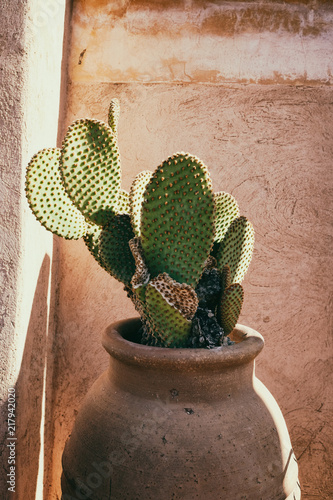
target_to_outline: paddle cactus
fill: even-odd
[[[61,148],[45,149],[37,153],[29,163],[26,176],[26,194],[31,209],[41,224],[56,235],[69,239],[83,239],[91,254],[107,272],[125,285],[125,289],[142,317],[143,331],[143,342],[153,345],[176,347],[210,347],[221,345],[224,336],[229,334],[237,323],[243,300],[243,290],[241,284],[251,259],[254,241],[254,232],[251,224],[244,216],[240,216],[236,200],[226,192],[213,193],[212,184],[207,167],[195,156],[185,153],[178,153],[165,160],[154,172],[144,171],[135,178],[129,193],[121,189],[121,173],[118,140],[119,102],[113,98],[109,110],[107,124],[97,120],[87,119],[78,120],[69,127]],[[205,317],[210,331],[205,330]]]

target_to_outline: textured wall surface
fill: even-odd
[[[122,158],[124,186],[127,190],[135,174],[144,169],[153,169],[171,153],[182,150],[196,154],[211,168],[214,190],[226,190],[237,198],[242,212],[253,222],[256,232],[256,247],[253,261],[245,281],[245,302],[240,321],[262,332],[266,341],[266,346],[257,363],[257,374],[272,392],[284,412],[299,464],[304,499],[331,499],[333,490],[330,448],[332,444],[332,401],[330,397],[332,384],[332,289],[332,214],[333,92],[331,87],[240,85],[217,86],[185,85],[88,84],[74,83],[70,87],[68,121],[87,114],[105,120],[110,97],[118,96],[122,107],[119,135]],[[56,455],[60,461],[61,449],[83,395],[96,376],[107,365],[107,357],[100,345],[100,336],[107,323],[132,315],[134,311],[120,285],[95,264],[82,242],[67,242],[61,241],[61,288],[58,332],[59,338],[59,371],[55,415]]]
[[[58,127],[62,50],[65,2],[61,0],[40,2],[36,0],[3,0],[0,5],[0,138],[0,350],[1,354],[0,371],[0,447],[1,467],[0,484],[1,498],[43,499],[44,446],[48,453],[50,448],[48,420],[49,403],[51,399],[52,359],[51,350],[53,339],[52,280],[55,264],[52,260],[53,250],[53,237],[38,225],[30,212],[24,194],[24,172],[29,159],[38,149],[56,143]],[[11,495],[8,490],[9,450],[7,446],[8,388],[15,388],[16,398],[15,419],[16,433],[15,466],[15,494]]]
[[[105,120],[109,101],[114,95],[120,99],[122,110],[119,135],[123,166],[123,188],[128,189],[135,174],[144,169],[153,169],[171,153],[184,149],[198,156],[210,167],[215,190],[227,190],[237,198],[242,212],[253,222],[256,232],[256,251],[245,283],[245,301],[241,321],[263,333],[267,343],[256,365],[258,375],[275,396],[284,412],[300,467],[304,500],[327,500],[333,497],[332,460],[332,362],[332,177],[333,127],[332,62],[333,45],[332,2],[312,0],[228,2],[141,0],[74,0],[67,109],[61,108],[67,124],[76,118],[88,116]],[[55,146],[59,100],[64,0],[49,0],[43,3],[33,0],[26,2],[2,2],[0,9],[3,36],[0,40],[2,87],[0,118],[2,136],[0,193],[5,203],[1,205],[1,327],[3,388],[14,382],[21,397],[19,491],[22,498],[43,498],[38,482],[41,473],[40,456],[45,441],[48,445],[45,498],[60,499],[61,453],[81,401],[89,386],[108,364],[100,342],[101,333],[110,322],[137,314],[119,284],[98,267],[82,242],[57,240],[60,260],[56,343],[50,342],[48,313],[51,299],[52,247],[50,236],[32,219],[23,200],[23,169],[31,154],[45,146]]]
[[[327,500],[333,496],[332,459],[332,399],[330,395],[332,380],[332,218],[333,93],[332,89],[333,13],[331,2],[170,2],[150,1],[116,2],[74,1],[72,40],[69,71],[70,80],[66,123],[85,115],[105,120],[109,101],[114,95],[120,99],[122,111],[119,134],[123,171],[123,188],[128,189],[133,178],[141,170],[154,168],[170,154],[182,150],[196,154],[210,167],[215,191],[226,190],[236,197],[243,213],[253,222],[256,232],[256,247],[253,262],[245,281],[245,301],[241,321],[260,331],[266,339],[266,346],[257,363],[257,373],[276,398],[284,413],[299,462],[303,496],[307,500]],[[100,335],[109,322],[136,314],[120,285],[97,266],[82,242],[62,242],[59,307],[57,371],[54,412],[53,490],[50,498],[56,498],[62,449],[83,396],[96,377],[107,365],[107,357],[100,344]]]
[[[331,2],[305,1],[259,1],[237,2],[194,0],[163,0],[107,1],[75,0],[74,22],[75,26],[71,60],[71,77],[83,81],[96,81],[97,73],[99,81],[134,82],[186,82],[191,83],[258,82],[262,83],[313,82],[333,83],[332,58],[333,12]]]

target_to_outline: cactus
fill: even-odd
[[[213,193],[212,184],[207,167],[196,157],[187,153],[178,153],[168,158],[154,172],[144,171],[137,175],[128,193],[121,188],[121,171],[118,143],[119,101],[113,98],[109,107],[108,124],[92,119],[76,120],[68,129],[61,148],[44,149],[35,155],[28,165],[26,177],[26,194],[31,209],[41,224],[56,235],[69,239],[83,238],[88,250],[102,268],[122,283],[142,318],[144,344],[171,347],[200,347],[203,339],[206,347],[221,345],[224,334],[228,335],[234,327],[239,317],[244,295],[241,284],[253,254],[254,232],[251,223],[240,213],[236,200],[226,192]],[[204,332],[208,324],[211,332]]]

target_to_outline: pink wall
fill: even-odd
[[[215,191],[227,190],[237,198],[242,212],[253,222],[256,232],[256,246],[253,262],[245,281],[245,301],[241,321],[261,332],[267,344],[257,363],[257,374],[272,392],[284,412],[299,463],[303,497],[309,500],[333,498],[333,484],[329,446],[332,442],[332,401],[330,397],[332,362],[331,334],[332,330],[332,238],[331,223],[333,130],[332,89],[333,9],[328,2],[292,2],[288,3],[266,2],[116,2],[74,1],[66,125],[76,118],[88,116],[105,120],[110,99],[118,96],[122,110],[119,133],[123,172],[123,187],[128,190],[133,177],[142,170],[154,168],[169,155],[180,150],[188,151],[200,157],[210,167]],[[54,432],[51,499],[59,492],[60,454],[82,397],[108,361],[100,342],[101,333],[109,323],[136,314],[120,285],[97,266],[82,242],[60,241],[60,288],[58,312],[56,372],[53,414]]]

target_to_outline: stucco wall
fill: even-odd
[[[123,171],[123,187],[128,190],[133,177],[142,170],[154,168],[170,154],[182,150],[196,154],[210,167],[215,190],[227,190],[236,197],[243,213],[253,222],[256,232],[256,248],[253,262],[244,283],[246,296],[241,321],[264,334],[266,347],[257,364],[257,373],[275,396],[284,412],[300,467],[303,498],[310,500],[331,498],[333,494],[330,447],[332,443],[332,402],[329,395],[332,381],[331,344],[332,320],[332,264],[331,245],[333,122],[332,96],[333,12],[331,2],[294,1],[288,2],[191,2],[79,0],[74,2],[69,73],[70,80],[66,123],[86,115],[105,120],[110,98],[119,97],[122,111],[119,134]],[[91,383],[107,365],[107,357],[100,344],[101,333],[109,322],[136,314],[120,285],[97,266],[82,242],[60,242],[61,254],[57,371],[54,413],[53,499],[56,495],[62,449],[81,400]]]
[[[195,153],[211,168],[214,189],[230,191],[239,201],[242,212],[250,218],[256,230],[256,248],[253,261],[244,283],[246,296],[241,321],[261,332],[266,340],[266,347],[257,364],[257,374],[273,393],[284,411],[300,466],[304,498],[330,498],[332,490],[329,446],[332,441],[331,416],[331,297],[330,293],[331,267],[330,191],[332,187],[330,172],[332,149],[332,89],[327,87],[247,86],[145,85],[121,84],[83,85],[76,83],[71,86],[70,118],[81,116],[83,111],[105,120],[105,110],[111,95],[119,97],[123,109],[119,131],[124,173],[124,187],[128,188],[132,177],[141,170],[152,169],[173,152],[185,150]],[[60,320],[58,333],[61,340],[61,355],[59,359],[58,398],[55,422],[59,456],[62,442],[69,429],[79,401],[90,383],[106,365],[107,359],[100,346],[100,335],[107,323],[133,314],[133,308],[119,285],[97,266],[82,243],[62,242]]]
[[[256,248],[253,262],[244,283],[246,296],[241,321],[263,333],[267,344],[257,363],[257,373],[274,395],[284,412],[300,467],[303,498],[327,500],[333,496],[332,461],[331,343],[332,323],[332,233],[331,224],[333,129],[332,93],[333,13],[331,1],[313,0],[228,2],[141,0],[74,0],[67,103],[60,104],[61,130],[75,118],[89,116],[106,120],[107,105],[114,95],[120,99],[122,110],[119,136],[123,168],[123,188],[128,189],[135,174],[144,169],[153,169],[171,153],[184,149],[198,156],[210,167],[215,190],[231,191],[256,228]],[[81,400],[89,387],[109,362],[100,344],[101,333],[110,322],[136,314],[121,285],[107,275],[90,256],[83,243],[55,239],[59,252],[53,250],[52,237],[35,222],[27,207],[23,194],[24,168],[31,155],[43,147],[56,145],[61,85],[60,76],[64,24],[65,0],[1,2],[0,75],[2,92],[0,97],[1,153],[0,186],[0,240],[1,250],[0,271],[2,411],[6,411],[7,386],[14,385],[19,396],[17,498],[43,498],[42,478],[44,465],[44,498],[57,499],[60,493],[61,454]],[[59,288],[56,311],[52,310],[56,282]],[[3,413],[1,441],[6,438]],[[56,318],[56,337],[52,336]]]
[[[40,227],[29,210],[24,193],[24,174],[27,163],[36,151],[51,144],[55,145],[57,140],[60,99],[65,0],[49,0],[42,2],[35,0],[3,0],[0,5],[0,178],[0,383],[1,390],[0,443],[1,471],[0,484],[1,498],[43,498],[44,453],[48,455],[49,417],[52,382],[52,354],[54,311],[52,307],[56,267],[52,235]],[[8,409],[7,399],[9,387],[15,390],[16,398],[14,436],[9,436],[7,427]],[[15,463],[8,464],[9,452],[7,437],[15,437]],[[15,493],[8,492],[9,466],[15,467]]]
[[[204,0],[180,1],[157,0],[89,1],[75,0],[74,22],[75,26],[71,59],[71,77],[82,82],[110,82],[177,82],[198,83],[257,82],[261,83],[314,82],[332,83],[332,62],[331,45],[333,29],[333,13],[329,2],[305,0],[286,2],[264,0],[260,1],[215,1],[209,2]]]

